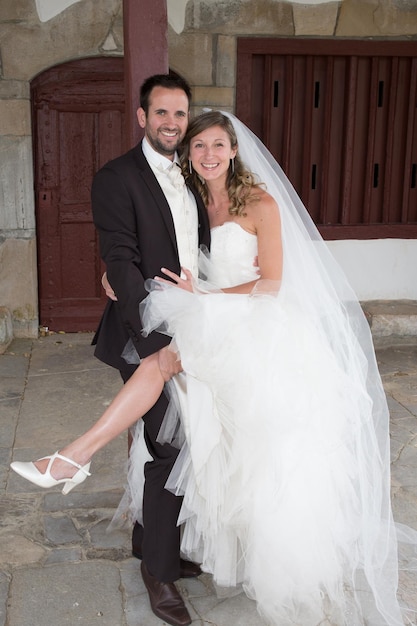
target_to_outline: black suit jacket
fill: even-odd
[[[161,274],[161,267],[165,267],[179,274],[180,267],[173,220],[170,209],[163,192],[144,155],[140,143],[130,151],[107,164],[95,174],[92,186],[92,206],[94,222],[99,234],[100,252],[106,267],[109,281],[118,299],[117,303],[109,299],[93,342],[96,346],[95,354],[99,359],[120,370],[126,368],[126,363],[120,356],[130,336],[140,356],[144,357],[158,350],[169,343],[169,338],[157,332],[152,333],[145,339],[141,334],[142,329],[139,314],[139,303],[146,297],[145,280]],[[199,196],[195,193],[199,218],[199,242],[209,247],[210,233],[207,213]]]

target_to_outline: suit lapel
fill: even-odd
[[[142,151],[141,142],[134,149],[134,154],[140,175],[143,181],[149,189],[153,198],[156,209],[160,212],[168,231],[171,240],[178,254],[177,242],[175,233],[175,229],[171,211],[165,196]],[[207,212],[201,198],[194,188],[190,188],[196,200],[198,215],[198,222],[199,244],[203,244],[209,247],[210,243],[210,230]]]
[[[159,211],[162,216],[170,237],[176,249],[177,247],[174,224],[170,208],[165,196],[142,151],[141,144],[138,144],[134,150],[134,154],[138,167],[141,178],[150,191],[154,201],[155,209]]]

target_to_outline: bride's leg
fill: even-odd
[[[163,390],[164,380],[159,365],[158,352],[145,358],[131,377],[126,383],[103,414],[93,426],[84,434],[59,451],[63,455],[73,460],[83,466],[89,461],[95,453],[133,424],[146,413],[156,402]],[[77,469],[60,459],[56,459],[51,469],[51,475],[56,479],[73,476]],[[48,461],[42,460],[35,463],[39,471],[43,473],[46,469]]]

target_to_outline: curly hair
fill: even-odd
[[[189,158],[190,143],[193,137],[214,126],[218,126],[228,133],[232,148],[238,148],[236,134],[232,123],[229,118],[217,111],[211,111],[199,115],[191,121],[180,148],[180,157],[183,174],[188,183],[194,187],[200,194],[206,207],[208,203],[208,193],[203,179],[190,167]],[[239,216],[244,215],[247,204],[257,199],[251,192],[255,189],[261,189],[261,184],[256,182],[254,174],[245,167],[237,151],[234,161],[234,167],[230,166],[228,171],[226,183],[230,202],[229,213],[233,216]]]

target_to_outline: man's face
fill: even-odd
[[[145,129],[145,135],[152,147],[159,153],[167,157],[172,159],[177,148],[184,136],[187,129],[189,117],[189,102],[185,92],[181,89],[170,89],[158,86],[153,88],[150,95],[148,114],[140,107],[137,112],[138,121],[140,126]]]

